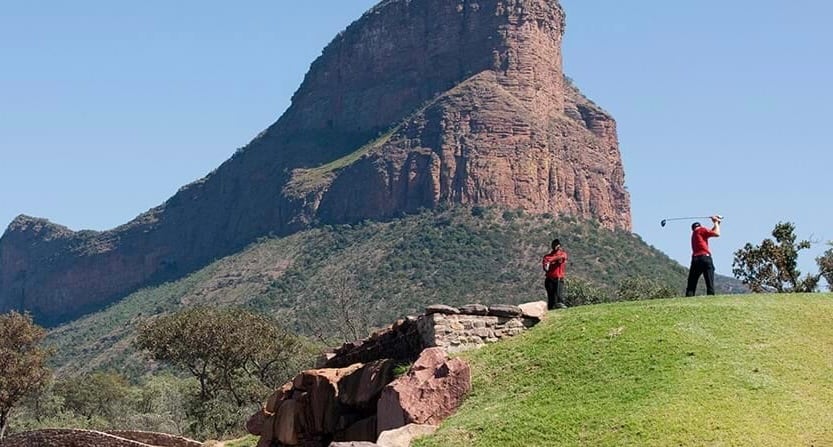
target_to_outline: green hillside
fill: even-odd
[[[491,446],[828,446],[833,444],[833,294],[751,295],[730,297],[678,299],[585,306],[550,313],[549,318],[524,335],[463,356],[472,364],[473,392],[458,413],[447,420],[433,438],[419,441],[419,447]]]
[[[631,233],[602,229],[597,223],[497,209],[455,208],[449,210],[417,214],[388,222],[372,222],[334,227],[325,226],[282,238],[265,238],[237,254],[222,259],[178,281],[138,291],[109,308],[50,331],[49,342],[57,346],[56,363],[64,374],[113,368],[136,377],[152,366],[134,352],[130,344],[136,325],[147,317],[194,305],[241,306],[277,316],[289,329],[330,342],[364,337],[371,328],[387,325],[404,315],[417,314],[429,304],[518,303],[544,299],[540,261],[553,237],[559,237],[570,254],[568,295],[593,294],[593,301],[616,300],[618,285],[628,277],[648,278],[681,294],[687,270]],[[739,283],[722,278],[718,285],[725,291]],[[351,321],[349,327],[343,324],[345,317]]]

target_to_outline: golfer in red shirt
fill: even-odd
[[[687,284],[686,293],[687,297],[694,296],[701,273],[704,277],[707,291],[707,295],[715,295],[714,282],[714,267],[709,247],[708,239],[714,237],[720,237],[720,218],[717,216],[711,216],[713,226],[711,230],[705,228],[698,222],[692,223],[692,234],[691,239],[692,253],[692,257]]]
[[[565,268],[567,261],[567,253],[562,248],[559,239],[554,239],[551,245],[552,251],[543,257],[542,265],[543,269],[546,273],[545,284],[548,300],[548,309],[552,309],[557,308],[562,309],[567,307],[564,297],[564,282]]]

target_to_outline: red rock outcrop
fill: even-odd
[[[429,348],[423,351],[406,374],[395,379],[393,375],[394,360],[386,359],[366,364],[355,364],[345,368],[325,368],[304,371],[271,395],[262,409],[250,417],[246,424],[246,431],[260,437],[258,446],[269,446],[276,442],[282,445],[324,446],[333,441],[376,441],[380,433],[412,424],[437,424],[455,412],[471,388],[471,374],[469,366],[460,358],[450,359],[443,348]],[[407,439],[425,433],[428,427],[411,427],[399,435],[389,434],[393,438],[403,437]]]
[[[30,309],[42,324],[57,323],[101,307],[144,285],[179,277],[266,234],[285,235],[309,226],[312,222],[339,223],[371,218],[384,218],[448,203],[504,206],[538,212],[565,213],[598,220],[605,227],[630,229],[630,207],[613,119],[566,82],[562,70],[561,45],[565,16],[556,0],[384,0],[339,34],[313,63],[285,115],[208,176],[185,187],[160,206],[115,229],[104,232],[74,232],[44,220],[22,216],[15,220],[0,239],[0,309]]]
[[[424,351],[405,376],[399,378],[385,388],[378,402],[377,417],[377,429],[379,433],[414,423],[418,424],[437,425],[455,412],[471,389],[471,373],[469,365],[459,358],[449,359],[445,350],[441,348],[429,348]]]
[[[266,445],[275,440],[284,445],[326,445],[331,440],[372,441],[376,439],[377,419],[375,413],[379,396],[384,388],[393,380],[393,368],[396,364],[391,360],[380,360],[367,364],[355,364],[345,368],[327,368],[303,371],[294,380],[275,391],[269,398],[263,409],[249,418],[246,428],[249,433],[261,436],[260,443]]]

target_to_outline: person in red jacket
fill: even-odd
[[[562,309],[567,307],[564,297],[564,284],[565,268],[568,256],[566,252],[561,246],[559,239],[554,239],[551,245],[552,251],[543,257],[542,265],[543,269],[546,273],[545,284],[548,300],[548,309],[552,309],[557,308]]]
[[[712,216],[713,227],[710,230],[704,227],[698,222],[693,223],[691,227],[692,229],[691,243],[692,249],[692,259],[689,272],[686,291],[686,296],[690,297],[695,295],[697,284],[701,275],[703,275],[706,283],[707,295],[715,295],[714,282],[714,266],[709,247],[708,239],[714,237],[720,237],[720,217],[716,216]]]

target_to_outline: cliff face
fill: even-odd
[[[60,322],[109,303],[138,287],[183,275],[266,234],[288,234],[317,222],[340,223],[369,218],[385,218],[445,203],[493,204],[539,212],[565,213],[599,220],[605,227],[630,229],[630,211],[614,120],[565,81],[560,57],[565,15],[556,0],[384,0],[339,34],[315,61],[284,116],[207,177],[185,187],[166,202],[122,226],[106,232],[74,232],[44,220],[22,216],[15,220],[0,239],[0,310],[28,309],[44,324]]]

